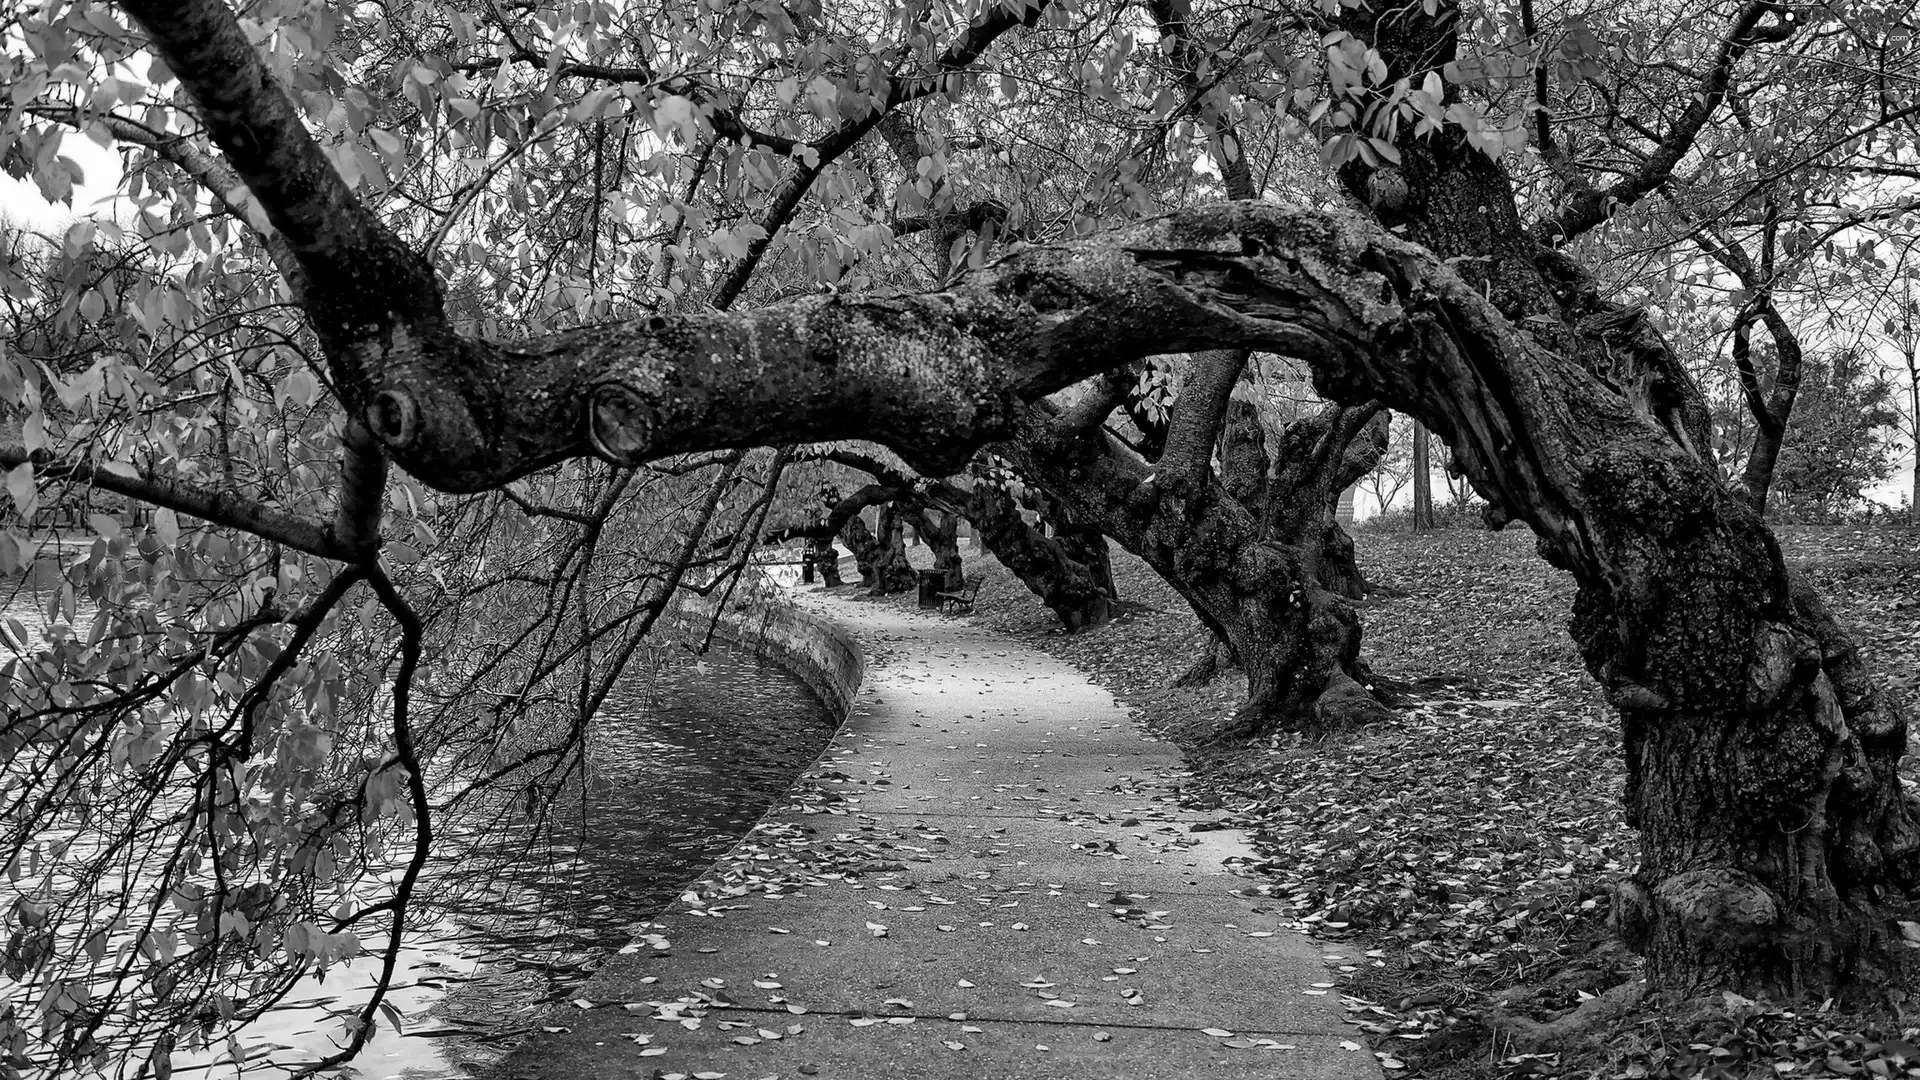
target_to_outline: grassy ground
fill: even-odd
[[[1573,584],[1536,557],[1529,534],[1510,532],[1362,533],[1356,538],[1363,567],[1371,577],[1408,595],[1365,604],[1366,654],[1378,672],[1416,687],[1393,723],[1310,742],[1288,737],[1223,747],[1210,738],[1244,693],[1244,682],[1230,674],[1203,688],[1170,689],[1169,681],[1198,657],[1204,639],[1183,602],[1138,561],[1122,555],[1115,570],[1130,610],[1108,628],[1069,637],[1007,571],[981,556],[968,565],[985,580],[975,616],[1079,664],[1185,749],[1199,767],[1198,801],[1221,807],[1257,836],[1269,892],[1323,937],[1362,945],[1371,963],[1350,973],[1349,1008],[1372,1035],[1390,1076],[1461,1080],[1521,1076],[1614,1077],[1920,1075],[1920,1034],[1897,1019],[1786,1011],[1736,1000],[1680,1008],[1647,1004],[1578,1040],[1538,1041],[1535,1026],[1635,978],[1636,960],[1611,943],[1606,924],[1610,883],[1634,863],[1635,841],[1622,821],[1617,721],[1580,665],[1563,627]],[[1859,635],[1886,679],[1920,701],[1920,536],[1912,532],[1786,529],[1782,546]]]

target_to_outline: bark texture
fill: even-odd
[[[1081,553],[1025,521],[1018,504],[1005,487],[982,480],[975,483],[965,510],[988,550],[1053,612],[1068,632],[1078,632],[1104,624],[1112,617],[1111,574],[1103,581],[1094,568],[1075,556]]]
[[[904,523],[893,502],[881,505],[877,526],[874,532],[875,544],[872,555],[873,579],[870,591],[875,596],[916,590],[918,577],[907,556],[904,535]]]
[[[1019,439],[1000,448],[1023,475],[1030,476],[1081,519],[1090,521],[1144,560],[1181,593],[1203,622],[1229,649],[1248,677],[1248,700],[1221,737],[1248,737],[1277,729],[1324,731],[1382,720],[1388,712],[1366,689],[1367,672],[1359,660],[1360,625],[1348,599],[1324,586],[1325,562],[1345,556],[1345,564],[1330,576],[1347,583],[1358,578],[1350,546],[1328,548],[1323,524],[1333,526],[1333,500],[1324,495],[1332,471],[1302,460],[1299,473],[1315,475],[1314,488],[1271,492],[1289,509],[1277,535],[1304,538],[1304,543],[1279,542],[1263,534],[1260,520],[1229,493],[1223,481],[1206,472],[1163,486],[1159,475],[1179,476],[1181,471],[1148,464],[1105,433],[1056,412],[1033,409]],[[1342,428],[1356,410],[1333,408],[1296,425],[1299,440],[1323,447],[1351,442],[1354,432]],[[1322,439],[1308,439],[1305,428],[1318,429]]]
[[[831,538],[810,538],[807,543],[805,558],[819,575],[822,586],[826,588],[838,588],[844,584],[839,571],[839,554]]]
[[[1473,343],[1475,329],[1443,346],[1431,336],[1425,373],[1409,369],[1383,381],[1315,368],[1338,395],[1370,390],[1431,425],[1499,518],[1524,518],[1538,535],[1542,554],[1580,582],[1571,630],[1587,664],[1621,714],[1628,765],[1628,816],[1644,837],[1643,861],[1619,895],[1615,914],[1626,942],[1645,953],[1655,988],[1687,992],[1723,987],[1774,998],[1870,991],[1900,977],[1905,951],[1890,932],[1915,883],[1920,836],[1895,772],[1907,735],[1900,708],[1873,685],[1850,638],[1788,569],[1754,507],[1718,481],[1709,453],[1706,407],[1676,355],[1640,312],[1609,302],[1580,267],[1550,248],[1604,218],[1600,193],[1578,186],[1567,210],[1530,228],[1522,223],[1505,171],[1456,137],[1399,141],[1411,199],[1376,210],[1387,224],[1460,267],[1462,283],[1486,298],[1474,320],[1509,341],[1500,359]],[[1724,94],[1731,66],[1753,44],[1790,35],[1795,19],[1786,9],[1751,3],[1741,10],[1684,121],[1640,168],[1609,191],[1633,199],[1658,184]],[[1437,13],[1377,23],[1360,11],[1345,23],[1381,51],[1391,79],[1453,59],[1455,9],[1443,2]],[[1341,177],[1358,199],[1374,188],[1372,170],[1354,164]]]
[[[1111,600],[1120,599],[1113,574],[1109,538],[1096,527],[1079,519],[1062,503],[1035,488],[1032,501],[1039,522],[1046,527],[1067,558],[1085,567],[1097,588]]]
[[[860,586],[871,591],[879,584],[878,566],[881,555],[881,544],[863,519],[856,515],[846,521],[839,535],[853,556],[860,579]]]

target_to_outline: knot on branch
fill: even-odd
[[[412,396],[402,391],[389,389],[376,394],[366,409],[365,423],[368,430],[392,451],[404,451],[410,448],[420,435],[420,410]]]
[[[630,466],[642,463],[652,447],[658,416],[653,406],[624,384],[608,382],[595,387],[590,398],[587,424],[590,441],[598,453],[617,464]]]
[[[1679,873],[1659,883],[1653,891],[1655,914],[1665,930],[1669,924],[1698,941],[1737,945],[1757,939],[1779,922],[1781,914],[1776,896],[1750,875],[1726,867],[1711,867]]]
[[[1390,166],[1384,166],[1373,171],[1367,180],[1369,203],[1374,212],[1384,220],[1396,219],[1408,209],[1411,193],[1410,185],[1401,171]]]
[[[1822,657],[1818,642],[1788,623],[1767,623],[1755,639],[1755,653],[1749,665],[1746,708],[1762,715],[1782,709],[1790,699],[1813,693],[1816,699],[1808,703],[1810,716],[1829,738],[1838,738],[1844,726],[1837,702],[1821,702],[1833,696],[1821,677]]]
[[[1642,884],[1630,878],[1616,883],[1610,909],[1609,924],[1625,946],[1636,954],[1644,954],[1651,942],[1653,934],[1653,903],[1651,894]]]

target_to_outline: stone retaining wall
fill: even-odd
[[[704,634],[710,623],[715,637],[745,647],[788,668],[803,679],[829,708],[837,721],[843,722],[864,678],[864,657],[857,643],[837,624],[803,610],[777,591],[734,596],[722,609],[716,599],[684,593],[669,615],[677,625],[689,633]]]

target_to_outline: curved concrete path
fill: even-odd
[[[502,1066],[502,1076],[564,1080],[668,1077],[847,1080],[1236,1078],[1377,1080],[1381,1073],[1357,1031],[1345,1025],[1329,963],[1365,963],[1344,947],[1315,944],[1222,863],[1251,853],[1234,831],[1190,831],[1213,815],[1180,809],[1171,788],[1185,774],[1176,749],[1140,733],[1112,697],[1069,665],[971,623],[884,605],[802,594],[800,602],[850,628],[867,653],[868,677],[845,727],[785,803],[627,949],[604,965],[576,1002]]]

